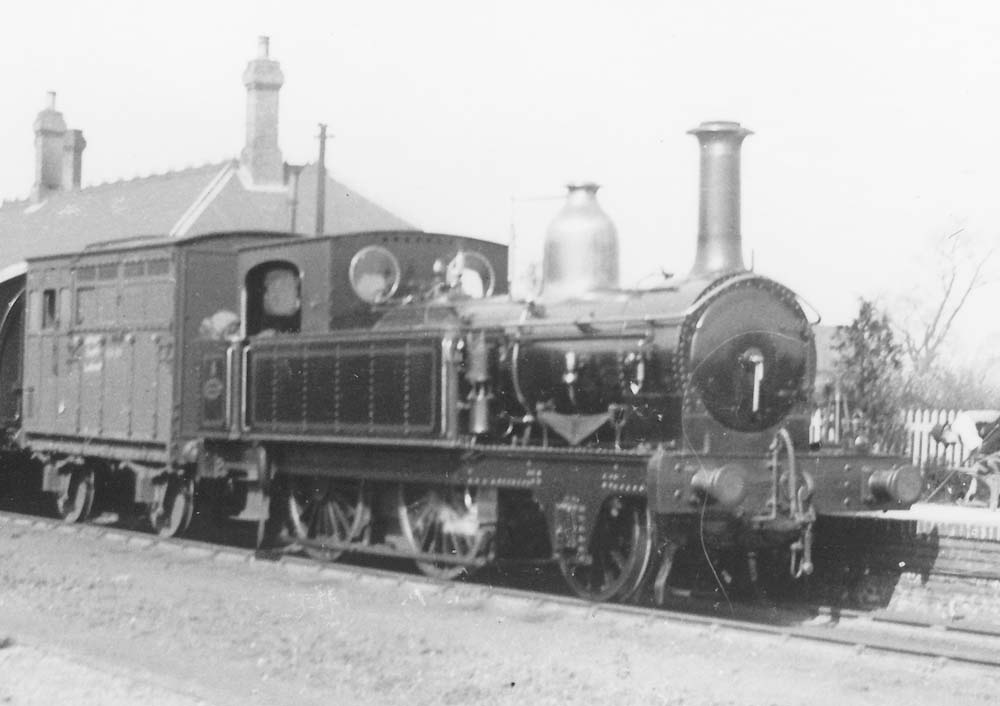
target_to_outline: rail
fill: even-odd
[[[181,551],[196,559],[207,561],[239,561],[262,567],[279,567],[293,573],[307,573],[336,580],[382,581],[397,585],[411,585],[425,591],[464,595],[473,603],[485,600],[500,600],[522,604],[537,610],[555,610],[592,618],[603,615],[634,621],[639,625],[655,622],[700,626],[707,629],[771,636],[779,640],[792,639],[843,646],[855,652],[874,651],[994,667],[1000,666],[1000,626],[938,623],[918,617],[884,612],[869,613],[828,608],[807,607],[796,624],[775,624],[794,619],[795,607],[778,611],[772,608],[755,613],[752,609],[734,608],[730,618],[698,613],[698,602],[685,599],[686,607],[653,608],[649,606],[590,602],[564,595],[484,584],[454,582],[367,566],[325,563],[290,555],[285,552],[265,552],[189,539],[167,538],[130,530],[91,524],[66,524],[56,520],[0,511],[0,524],[11,524],[27,530],[75,533],[90,538],[134,546],[142,550],[160,548],[166,551]]]

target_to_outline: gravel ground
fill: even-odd
[[[483,596],[459,586],[444,593],[391,580],[359,579],[349,574],[216,559],[183,551],[0,523],[0,704],[289,704],[523,704],[597,703],[700,706],[722,705],[960,704],[995,703],[1000,677],[996,671],[923,659],[854,652],[850,649],[636,619]]]
[[[124,706],[138,703],[165,706],[195,706],[207,702],[158,685],[155,677],[148,675],[144,678],[103,669],[62,654],[53,647],[40,648],[8,644],[0,654],[0,704],[81,704],[107,706]]]

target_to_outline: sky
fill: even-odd
[[[280,138],[285,160],[298,163],[315,159],[317,123],[329,124],[328,166],[333,176],[422,228],[508,241],[513,227],[520,242],[539,242],[560,201],[564,183],[584,179],[602,183],[601,202],[618,227],[626,285],[662,270],[682,274],[691,266],[697,229],[698,142],[685,132],[706,120],[735,120],[754,131],[743,151],[743,239],[746,261],[799,292],[830,324],[850,321],[860,296],[875,297],[893,312],[908,307],[911,316],[935,301],[942,241],[956,232],[967,260],[1000,243],[1000,200],[995,196],[1000,155],[1000,5],[968,1],[802,3],[793,1],[603,2],[281,2],[231,1],[150,3],[53,0],[0,5],[5,34],[0,44],[5,100],[0,115],[0,199],[26,196],[34,178],[32,122],[52,89],[69,127],[83,129],[88,145],[82,162],[85,186],[235,157],[245,141],[243,69],[256,52],[257,35],[266,35],[287,79],[281,93]],[[999,282],[978,290],[957,325],[956,347],[967,358],[984,360],[1000,351]]]

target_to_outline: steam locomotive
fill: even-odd
[[[743,267],[739,225],[739,161],[746,130],[736,123],[711,122],[694,129],[701,151],[700,220],[696,261],[690,274],[641,290],[619,286],[617,236],[590,183],[574,185],[546,235],[540,292],[528,299],[509,296],[505,246],[471,238],[407,231],[306,238],[270,233],[226,233],[184,239],[156,238],[97,244],[81,252],[31,259],[24,274],[0,283],[0,408],[9,449],[30,454],[42,487],[66,522],[86,519],[107,488],[125,483],[157,533],[184,532],[196,508],[258,522],[266,533],[290,532],[311,555],[332,561],[346,552],[406,557],[431,575],[448,577],[504,559],[556,560],[573,592],[593,600],[627,599],[651,578],[662,592],[677,549],[696,538],[710,551],[734,549],[751,562],[764,547],[787,551],[793,575],[812,572],[812,531],[817,515],[906,507],[920,493],[920,473],[894,458],[806,448],[815,351],[810,322],[794,292]]]

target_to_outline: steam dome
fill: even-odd
[[[619,248],[616,228],[597,202],[596,193],[599,186],[593,183],[569,184],[567,200],[548,228],[544,245],[542,294],[546,299],[571,298],[585,295],[595,291],[613,289],[619,287]]]

